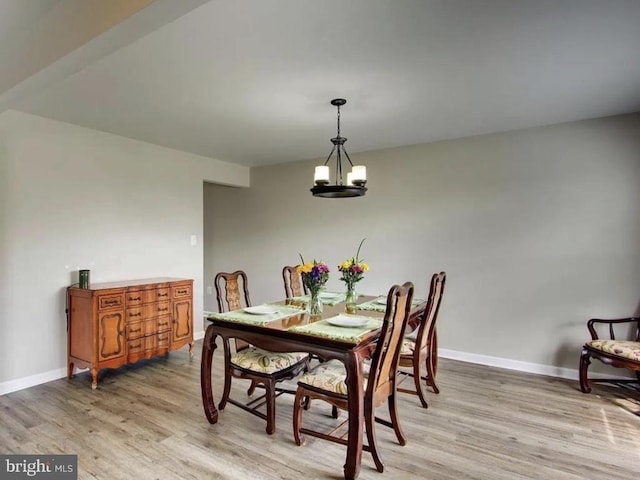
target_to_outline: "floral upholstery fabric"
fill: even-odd
[[[415,350],[416,342],[413,340],[408,338],[404,338],[402,344],[400,355],[403,355],[412,356]]]
[[[279,353],[266,351],[255,347],[251,347],[242,350],[231,357],[231,363],[238,367],[266,374],[271,374],[275,372],[283,370],[294,365],[307,357],[308,353],[303,352]]]
[[[632,341],[613,340],[605,339],[598,339],[587,342],[586,345],[595,349],[622,357],[640,362],[640,342]]]
[[[343,395],[347,395],[346,376],[346,370],[343,363],[337,360],[330,360],[319,365],[309,372],[302,375],[299,380],[299,383],[305,384],[331,392]],[[366,390],[367,380],[365,376],[363,387]]]

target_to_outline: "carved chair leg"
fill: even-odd
[[[249,396],[253,395],[258,384],[259,383],[254,380],[252,380],[250,385],[247,391],[247,395]]]
[[[590,356],[588,350],[583,350],[580,359],[579,372],[580,388],[583,393],[590,393],[591,389],[589,385],[588,376],[588,368],[590,364]]]
[[[231,352],[229,341],[227,338],[222,338],[224,361],[224,383],[223,392],[218,407],[219,410],[224,410],[225,407],[229,398],[230,391],[232,379],[232,375],[230,371],[231,370],[230,366]],[[214,344],[213,344],[215,349],[215,342]]]
[[[368,402],[365,406],[365,428],[370,452],[372,455],[377,471],[382,473],[384,469],[384,465],[378,453],[375,428],[375,413],[372,406]]]
[[[430,352],[426,359],[425,363],[427,372],[426,381],[427,385],[433,389],[434,393],[439,394],[439,389],[435,382],[435,377],[437,369],[437,356],[434,357]]]
[[[307,409],[310,402],[308,397],[304,397],[302,389],[298,388],[296,391],[294,402],[293,419],[293,431],[295,443],[299,446],[304,444],[305,440],[303,435],[301,435],[300,431],[302,424],[302,415],[303,409]]]
[[[225,376],[223,392],[218,406],[219,410],[224,410],[228,401],[230,392],[232,377],[231,373],[226,368]]]
[[[416,357],[414,352],[413,367],[413,378],[415,386],[416,392],[423,408],[428,408],[428,404],[426,400],[425,396],[421,382],[422,379],[420,373],[420,365],[422,361],[421,355],[419,353]],[[428,385],[428,380],[426,382]]]
[[[388,407],[392,426],[398,440],[399,444],[403,446],[407,444],[407,440],[401,428],[399,417],[397,410],[397,405],[395,393],[388,397]]]
[[[271,435],[275,432],[276,428],[276,414],[275,410],[276,404],[276,396],[275,391],[276,387],[275,380],[271,379],[264,383],[266,389],[265,400],[266,398],[267,419],[267,423],[266,432]]]

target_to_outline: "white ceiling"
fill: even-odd
[[[57,56],[0,90],[0,110],[10,108],[247,166],[279,163],[328,156],[336,126],[336,110],[328,102],[338,96],[349,100],[342,110],[342,134],[349,138],[346,148],[357,159],[356,152],[640,111],[640,0],[208,0],[138,0],[142,8],[108,29],[60,50]],[[7,38],[40,28],[42,17],[63,5],[72,13],[79,0],[0,0],[0,39],[15,53],[23,48],[20,42],[7,43]],[[73,32],[81,20],[69,14],[55,35]],[[23,58],[37,58],[37,48],[24,53]],[[0,85],[10,71],[3,62]]]

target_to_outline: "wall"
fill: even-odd
[[[217,225],[207,232],[205,250],[205,283],[210,286],[215,272],[243,269],[248,273],[253,304],[284,297],[280,272],[283,265],[299,263],[298,252],[306,259],[323,258],[333,269],[329,288],[343,290],[335,266],[354,253],[361,238],[367,237],[361,255],[372,267],[358,288],[362,293],[385,294],[391,284],[412,280],[424,297],[432,271],[446,270],[448,277],[439,323],[440,352],[443,356],[547,374],[575,377],[581,345],[587,339],[586,320],[594,316],[627,316],[637,311],[640,297],[640,114],[634,114],[352,155],[353,162],[368,165],[369,191],[365,197],[352,199],[319,199],[310,195],[314,161],[251,169],[251,189],[241,189],[212,185],[205,185],[205,221]],[[215,297],[205,294],[205,308],[215,310]],[[357,139],[349,139],[352,149],[357,147]]]
[[[165,276],[195,278],[194,296],[195,333],[202,336],[203,280],[203,180],[247,187],[250,172],[244,167],[12,111],[0,114],[0,394],[66,375],[66,344],[65,287],[77,281],[78,268],[90,268],[92,282]],[[191,246],[190,235],[196,235],[197,245]]]

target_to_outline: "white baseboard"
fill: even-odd
[[[538,364],[503,358],[445,349],[440,348],[438,352],[439,357],[483,365],[530,373],[574,380],[578,381],[578,370],[565,368],[549,365]],[[0,395],[2,395],[51,381],[66,377],[66,367],[22,378],[0,383]],[[590,372],[588,377],[596,379],[609,378],[627,379],[632,377],[600,374],[596,372]],[[204,338],[205,331],[194,332],[194,341]]]
[[[67,377],[66,368],[60,368],[30,376],[4,382],[0,383],[0,396],[34,386]],[[197,332],[194,332],[194,340],[199,340],[204,338],[204,331]],[[86,369],[76,369],[76,373],[88,370]]]
[[[445,358],[483,365],[529,373],[573,380],[578,381],[579,377],[579,373],[578,369],[572,369],[554,366],[520,361],[503,358],[438,348],[438,357]],[[603,374],[589,371],[589,378],[598,379],[618,379],[623,380],[631,377],[609,374]]]

